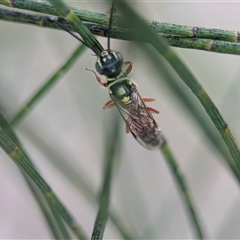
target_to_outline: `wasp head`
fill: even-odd
[[[123,57],[121,53],[114,51],[110,50],[104,50],[98,58],[95,66],[98,73],[107,77],[114,77],[118,75],[122,70],[123,62]]]

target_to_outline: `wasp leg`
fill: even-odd
[[[147,107],[147,109],[149,112],[159,114],[159,111],[153,108],[149,107]]]
[[[126,70],[125,73],[127,75],[132,71],[133,67],[133,63],[131,61],[127,61],[123,63],[125,64],[123,65],[129,65]]]
[[[100,85],[104,87],[108,87],[108,83],[104,83],[102,82],[100,77],[97,75],[95,71],[87,68],[85,69],[91,72],[95,75],[96,79]]]
[[[159,114],[159,111],[153,108],[149,107],[147,107],[147,109],[149,112]],[[156,100],[153,98],[143,98],[141,99],[145,102],[152,102]]]
[[[154,102],[155,100],[155,98],[143,98],[141,99],[145,102]]]
[[[103,110],[109,109],[110,108],[114,106],[115,105],[113,101],[111,100],[110,100],[103,106]]]

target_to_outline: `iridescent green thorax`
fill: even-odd
[[[123,64],[123,57],[121,53],[115,51],[109,50],[104,50],[97,59],[96,64],[95,66],[98,73],[107,77],[112,77],[112,78],[116,77],[121,73]]]

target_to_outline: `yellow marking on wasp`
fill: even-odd
[[[108,55],[108,52],[106,50],[102,52],[101,55],[104,56]]]
[[[124,88],[122,87],[120,87],[120,89],[119,87],[117,91],[118,95],[122,95],[126,94],[126,92]]]
[[[131,100],[129,96],[127,96],[121,99],[121,101],[125,104],[129,103]]]
[[[102,67],[102,65],[100,59],[98,59],[97,62],[100,67],[101,69]]]
[[[118,59],[118,57],[116,53],[117,52],[112,52],[113,56],[114,54],[115,59]]]
[[[116,79],[114,78],[109,78],[108,77],[107,82],[112,82],[112,85],[114,83]]]
[[[125,77],[124,73],[120,73],[116,78],[107,78],[107,82],[111,82],[108,86],[109,88],[115,84],[121,82],[128,80],[128,84],[130,85],[134,82],[133,81],[126,77]]]

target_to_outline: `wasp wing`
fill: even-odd
[[[127,130],[129,130],[138,142],[144,147],[148,149],[153,149],[159,146],[160,140],[160,135],[161,131],[157,124],[152,115],[148,110],[147,107],[139,94],[135,84],[132,84],[131,87],[132,88],[131,93],[130,100],[128,104],[123,103],[119,99],[114,97],[110,95],[120,114],[124,120],[126,124]]]

